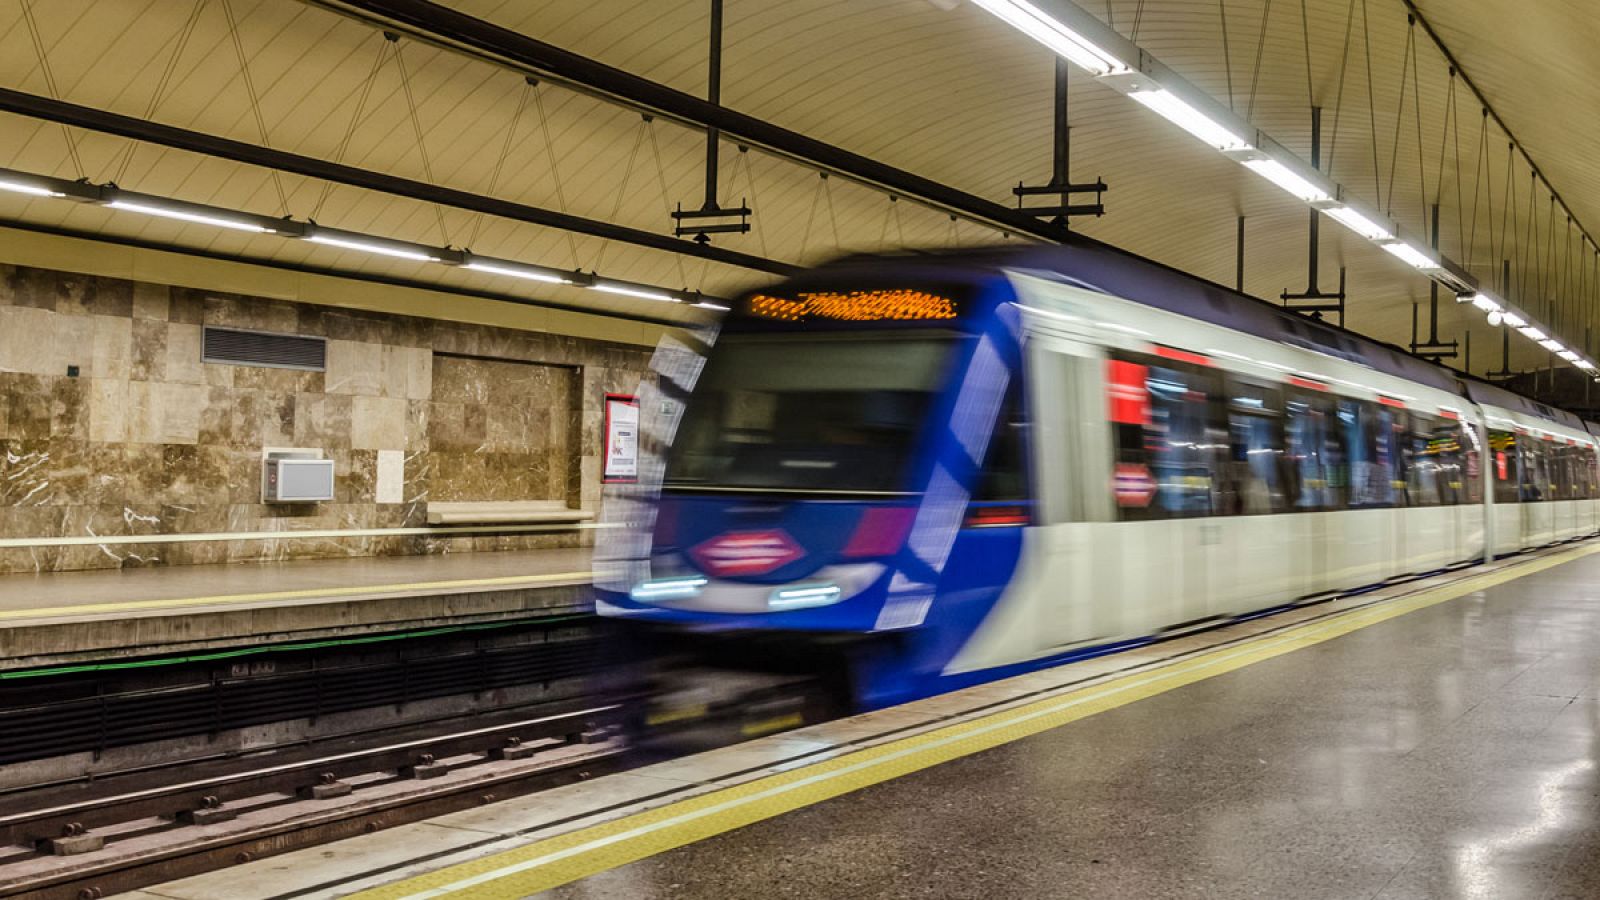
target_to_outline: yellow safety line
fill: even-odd
[[[447,896],[514,900],[860,789],[1023,738],[1348,634],[1354,631],[1547,569],[1600,551],[1589,546],[1372,605],[1189,657],[1154,670],[1127,675],[1096,685],[758,779],[357,893],[358,900],[422,900]]]
[[[58,616],[90,615],[100,613],[236,604],[250,602],[263,602],[331,598],[370,594],[383,595],[406,592],[441,591],[465,588],[546,584],[554,582],[586,583],[592,573],[585,571],[537,575],[523,575],[443,581],[349,586],[183,598],[168,598],[0,611],[0,621]]]

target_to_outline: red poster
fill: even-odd
[[[1110,404],[1110,418],[1113,424],[1148,425],[1150,420],[1150,404],[1146,386],[1147,366],[1111,359],[1108,363],[1107,375]]]

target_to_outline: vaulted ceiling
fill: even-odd
[[[0,86],[389,174],[670,235],[673,207],[698,208],[704,195],[704,132],[545,80],[531,87],[520,72],[403,34],[394,42],[333,0],[0,0]],[[1600,173],[1590,161],[1600,133],[1598,20],[1581,0],[1418,0],[1418,8],[1576,216],[1572,227],[1419,26],[1409,25],[1404,0],[1082,0],[1080,4],[1304,158],[1310,155],[1310,106],[1323,107],[1324,168],[1355,195],[1423,235],[1428,206],[1439,203],[1442,251],[1498,285],[1501,259],[1513,259],[1512,296],[1583,346],[1599,288],[1594,249],[1579,246],[1580,225],[1600,226]],[[1054,60],[1043,48],[963,0],[726,0],[722,100],[725,106],[998,203],[1014,204],[1011,188],[1050,176]],[[118,184],[128,189],[409,240],[723,296],[773,277],[763,271],[428,203],[10,114],[0,114],[0,167]],[[1075,75],[1069,91],[1073,180],[1108,182],[1105,216],[1075,220],[1072,228],[1216,281],[1234,282],[1236,217],[1246,221],[1245,290],[1264,298],[1307,288],[1307,209],[1105,86]],[[754,208],[749,234],[715,235],[712,245],[787,263],[811,264],[845,251],[961,245],[1025,238],[801,163],[723,141],[718,199]],[[0,220],[466,288],[507,292],[603,311],[692,321],[704,314],[688,307],[561,287],[507,283],[493,275],[119,213],[101,207],[0,194]],[[709,0],[447,0],[451,8],[697,96],[706,93]],[[1331,222],[1323,228],[1321,288],[1332,290],[1347,266],[1350,328],[1396,343],[1409,341],[1414,302],[1427,320],[1428,281]],[[1472,339],[1471,368],[1479,373],[1502,365],[1498,332],[1443,297],[1440,340]],[[1545,354],[1514,341],[1513,367],[1542,364]]]

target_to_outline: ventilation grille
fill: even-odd
[[[267,333],[210,327],[204,328],[203,361],[209,363],[324,371],[326,367],[326,340],[321,338]]]

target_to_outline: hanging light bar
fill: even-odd
[[[1225,123],[1217,121],[1170,91],[1162,88],[1130,91],[1130,97],[1186,131],[1214,149],[1222,151],[1239,151],[1251,149],[1250,141]]]
[[[1130,70],[1132,66],[1063,22],[1059,15],[1051,15],[1025,0],[973,0],[974,3],[1081,68],[1097,76]],[[1047,7],[1057,5],[1046,2]]]
[[[220,211],[213,211],[208,207],[197,207],[186,204],[175,204],[170,201],[156,202],[133,196],[126,197],[119,190],[106,205],[110,208],[135,212],[141,214],[228,229],[260,234],[265,233],[274,233],[276,229],[251,219]]]
[[[1426,271],[1438,268],[1439,264],[1429,253],[1414,246],[1404,241],[1395,241],[1379,245],[1383,249],[1406,263],[1419,270]]]
[[[1309,204],[1331,203],[1335,199],[1332,193],[1317,185],[1278,160],[1265,158],[1243,160],[1242,164],[1288,193]]]
[[[240,211],[124,190],[112,185],[101,185],[0,168],[0,190],[48,199],[63,199],[98,204],[108,209],[257,234],[269,234],[337,248],[424,263],[436,263],[522,280],[592,289],[641,299],[692,304],[695,308],[727,312],[729,306],[690,290],[679,291],[616,279],[598,280],[594,274],[483,256],[456,249],[397,240],[282,218],[278,219]]]
[[[1554,340],[1506,304],[1479,291],[1474,276],[1436,252],[1402,239],[1399,228],[1385,216],[1372,214],[1345,197],[1343,188],[1259,131],[1071,0],[972,0],[977,5],[1094,75],[1099,82],[1124,94],[1313,208],[1434,280],[1487,314],[1492,325],[1506,324],[1537,341]]]
[[[1376,242],[1395,240],[1395,231],[1392,226],[1381,223],[1348,204],[1322,210],[1325,214],[1367,240]]]
[[[66,195],[53,189],[24,181],[16,180],[10,177],[0,177],[0,190],[40,197],[55,198],[60,198]]]
[[[681,302],[683,298],[672,293],[654,288],[612,281],[597,281],[589,287],[595,290],[613,294],[651,300],[669,302]]]

